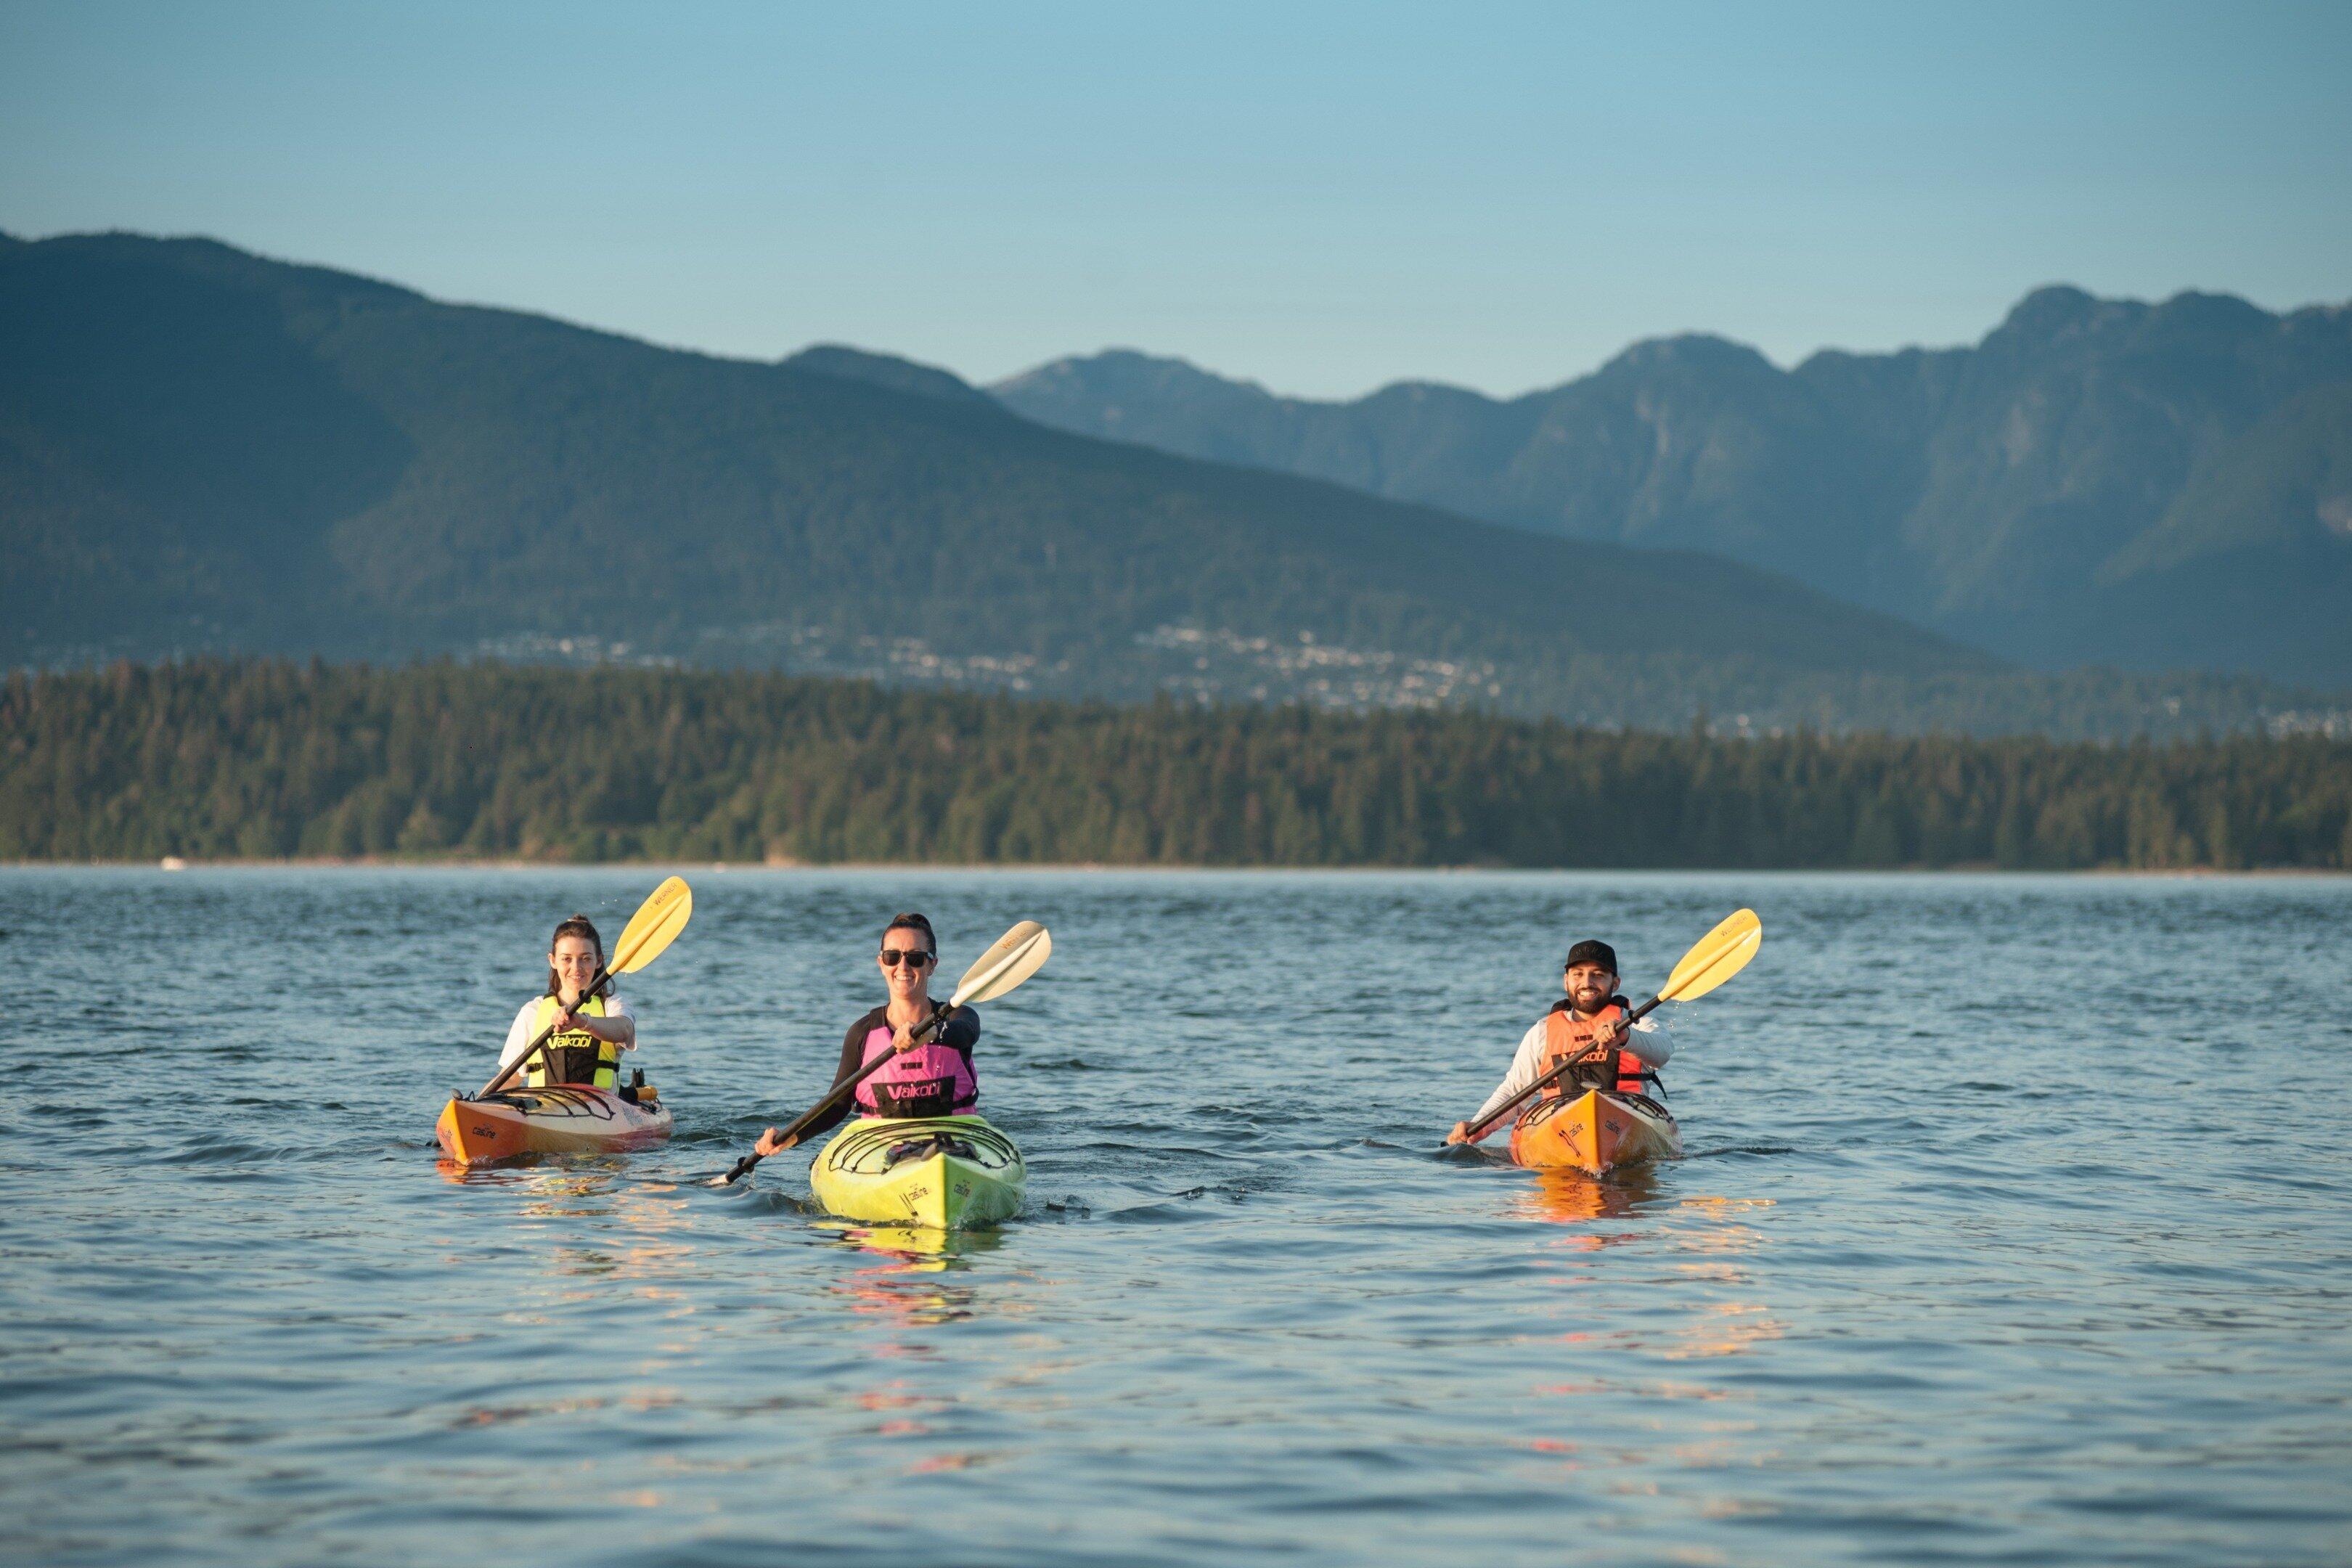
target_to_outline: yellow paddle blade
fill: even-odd
[[[684,879],[674,876],[666,879],[638,910],[615,942],[607,970],[614,974],[634,973],[645,967],[664,952],[687,925],[692,910],[692,893]]]
[[[1658,994],[1664,1000],[1689,1000],[1706,994],[1743,969],[1757,952],[1761,940],[1760,920],[1752,910],[1742,909],[1726,919],[1689,951],[1673,971]]]
[[[1034,921],[1017,923],[965,972],[950,1004],[950,1007],[987,1001],[1010,992],[1034,974],[1050,956],[1053,942],[1047,930]]]

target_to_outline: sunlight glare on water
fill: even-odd
[[[558,917],[583,910],[614,937],[658,871],[0,870],[4,1065],[1,1543],[39,1563],[1112,1563],[2053,1562],[2340,1563],[2352,1531],[2352,1213],[2347,1200],[2348,879],[1594,875],[695,872],[695,922],[658,963],[625,984],[678,1134],[656,1152],[461,1173],[439,1164],[431,1125],[447,1092],[483,1081]],[[982,1105],[1029,1156],[1028,1207],[1003,1229],[957,1239],[847,1226],[813,1212],[800,1151],[724,1192],[698,1185],[821,1090],[847,1022],[881,996],[871,956],[883,916],[911,906],[938,922],[948,976],[1022,917],[1054,929],[1053,963],[983,1016]],[[1766,925],[1757,962],[1720,992],[1669,1013],[1681,1047],[1666,1076],[1690,1157],[1593,1182],[1436,1145],[1496,1080],[1577,936],[1612,940],[1638,998],[1720,917],[1745,903]]]

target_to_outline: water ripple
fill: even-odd
[[[665,1149],[459,1173],[438,1165],[429,1127],[446,1093],[483,1079],[554,917],[582,908],[614,930],[655,879],[643,872],[5,871],[0,884],[13,983],[0,1060],[22,1089],[0,1124],[0,1475],[12,1557],[64,1564],[402,1563],[448,1554],[598,1565],[1593,1563],[2340,1563],[2352,1531],[2351,1007],[2340,947],[2352,887],[2342,879],[705,872],[690,933],[632,984],[649,1069],[679,1115]],[[846,1020],[872,1004],[874,921],[905,906],[932,914],[954,966],[1016,917],[1055,928],[1054,964],[985,1019],[985,1103],[1031,1159],[1030,1206],[1002,1231],[949,1239],[828,1219],[809,1200],[801,1152],[723,1192],[698,1184],[820,1089]],[[1734,986],[1672,1013],[1682,1048],[1668,1073],[1690,1157],[1601,1180],[1532,1173],[1438,1139],[1493,1084],[1572,935],[1607,934],[1646,982],[1731,907],[1760,910],[1768,944]],[[2234,966],[2228,997],[2183,985],[2219,952]]]

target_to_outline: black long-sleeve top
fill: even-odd
[[[845,1037],[834,1083],[836,1087],[864,1066],[864,1044],[876,1028],[894,1029],[887,1020],[887,1005],[876,1007],[851,1023]],[[950,1012],[935,1042],[959,1053],[968,1069],[971,1066],[972,1051],[981,1033],[978,1013],[967,1005]],[[803,1140],[830,1130],[849,1115],[856,1104],[855,1095],[846,1097],[803,1132]]]

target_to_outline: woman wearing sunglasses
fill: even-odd
[[[904,1118],[966,1114],[975,1110],[978,1090],[971,1054],[980,1034],[979,1016],[968,1005],[948,1014],[931,1037],[918,1045],[913,1032],[946,1007],[931,1000],[927,987],[937,961],[937,942],[929,921],[919,912],[895,915],[884,932],[877,960],[889,994],[887,1002],[859,1017],[846,1031],[835,1081],[836,1085],[878,1057],[890,1053],[896,1058],[859,1084],[853,1098],[860,1116]],[[845,1117],[852,1102],[845,1100],[788,1143],[772,1126],[764,1131],[755,1149],[765,1157],[830,1130]]]

